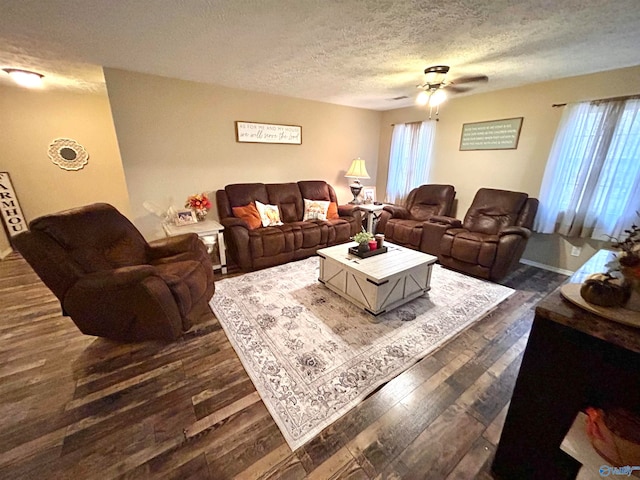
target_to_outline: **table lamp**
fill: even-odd
[[[350,185],[350,189],[354,197],[352,201],[348,202],[351,204],[358,205],[362,202],[358,198],[363,186],[360,182],[359,178],[369,179],[370,177],[366,169],[365,161],[359,157],[355,159],[354,158],[349,169],[345,175],[345,177],[354,179]]]

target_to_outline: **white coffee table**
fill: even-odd
[[[319,281],[327,287],[373,315],[379,315],[421,296],[430,289],[431,271],[437,257],[386,242],[388,252],[363,259],[349,253],[348,248],[357,245],[353,243],[347,243],[318,250],[320,269]]]

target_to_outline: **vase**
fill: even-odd
[[[205,220],[208,213],[209,212],[205,209],[196,209],[195,211],[196,217],[199,222],[201,222]]]
[[[366,253],[370,250],[368,242],[363,242],[358,244],[358,248],[357,249],[359,253]]]
[[[640,312],[640,281],[636,280],[630,281],[631,287],[631,292],[630,296],[628,300],[624,306],[624,308],[638,312]]]

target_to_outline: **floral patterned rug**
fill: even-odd
[[[318,257],[311,258],[219,281],[210,304],[257,390],[292,450],[303,445],[352,408],[379,386],[396,376],[479,319],[514,292],[510,288],[466,276],[434,265],[430,293],[377,317],[372,316],[331,291],[318,282]]]

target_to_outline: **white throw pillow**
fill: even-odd
[[[330,201],[325,201],[304,199],[304,213],[303,220],[327,220],[327,213],[330,205]]]
[[[280,218],[279,210],[277,205],[262,204],[262,203],[256,200],[255,203],[258,211],[260,215],[263,227],[283,225],[283,223]]]

